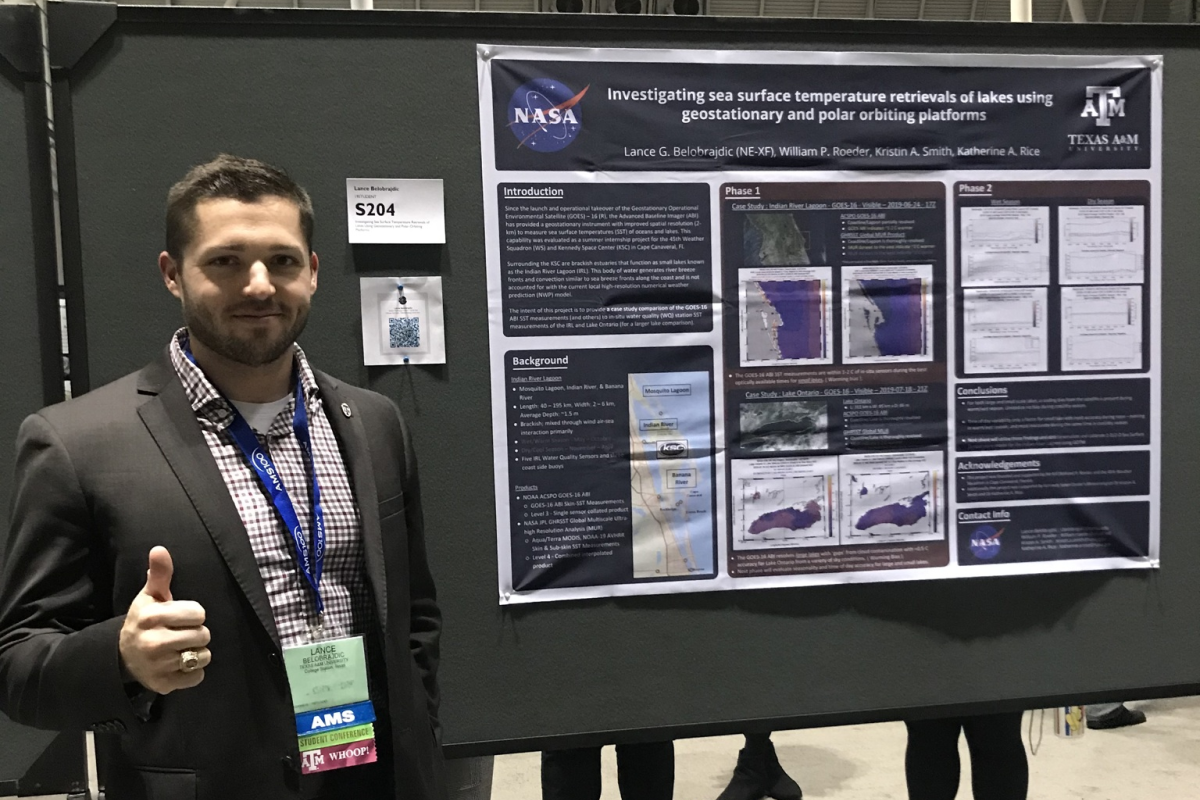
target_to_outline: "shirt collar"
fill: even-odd
[[[182,383],[192,408],[197,415],[208,419],[222,429],[229,425],[233,418],[233,408],[222,394],[209,380],[202,370],[186,356],[185,349],[189,336],[187,328],[183,327],[176,331],[171,340],[169,348],[172,364]],[[311,368],[302,349],[297,343],[294,347],[294,356],[301,385],[306,401],[306,406],[312,411],[319,400],[320,392]],[[290,401],[286,410],[292,408]]]

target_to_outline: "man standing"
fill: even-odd
[[[181,303],[185,323],[154,362],[135,374],[27,418],[19,434],[12,525],[0,586],[0,709],[19,722],[51,729],[86,728],[115,735],[106,777],[109,799],[374,798],[441,800],[444,796],[437,716],[437,665],[440,616],[426,559],[416,467],[406,429],[394,404],[379,395],[346,385],[312,368],[295,341],[304,328],[318,276],[311,201],[305,191],[279,170],[258,161],[224,156],[192,169],[168,194],[165,250],[158,259],[165,286]]]

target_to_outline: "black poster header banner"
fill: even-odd
[[[503,171],[659,171],[731,169],[946,170],[997,169],[1145,169],[1151,167],[1151,68],[1039,68],[801,64],[730,64],[501,60],[492,63],[496,168]]]

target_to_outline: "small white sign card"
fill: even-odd
[[[441,276],[360,278],[360,286],[364,365],[418,364],[446,364],[445,351],[442,285]]]
[[[349,244],[442,244],[446,242],[443,184],[442,179],[403,179],[351,178],[346,180]]]

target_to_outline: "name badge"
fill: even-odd
[[[377,760],[374,730],[375,712],[370,700],[364,641],[361,636],[316,642],[284,649],[284,662],[292,696],[299,746],[302,756],[302,770],[305,774],[371,763]]]
[[[350,705],[369,700],[365,647],[361,635],[286,648],[283,654],[295,712],[299,714],[316,710]]]

